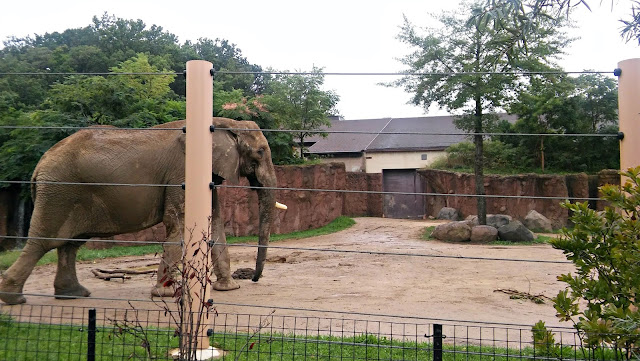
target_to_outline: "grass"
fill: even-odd
[[[82,261],[129,256],[137,256],[163,252],[161,245],[153,244],[155,245],[133,246],[119,246],[101,250],[89,249],[82,247],[78,250],[77,260]],[[352,218],[341,216],[336,219],[327,225],[319,228],[285,234],[271,234],[271,241],[277,241],[289,239],[300,239],[334,233],[351,227],[355,222]],[[17,250],[0,253],[0,270],[7,269],[18,257],[21,251]],[[258,236],[249,236],[245,237],[228,237],[226,241],[230,244],[235,243],[244,243],[257,241]],[[54,251],[50,251],[38,262],[38,266],[57,262],[57,253]]]
[[[529,242],[513,242],[501,240],[499,239],[489,244],[493,245],[508,245],[506,246],[522,245],[548,244],[550,240],[554,238],[549,236],[541,235],[537,235],[533,241]],[[436,226],[430,226],[424,228],[421,235],[421,240],[436,240],[432,235],[433,231],[435,230]]]
[[[404,341],[364,334],[345,337],[325,336],[312,336],[272,333],[251,333],[233,332],[224,334],[216,333],[210,339],[210,344],[227,352],[224,359],[229,360],[268,360],[273,359],[286,360],[315,359],[328,360],[332,359],[363,360],[433,360],[433,345],[428,342]],[[87,331],[82,326],[38,324],[9,321],[4,323],[0,322],[0,360],[85,360],[87,352]],[[113,327],[99,327],[96,336],[96,360],[130,359],[135,360],[168,360],[168,350],[178,347],[179,340],[171,329],[145,329],[145,337],[140,333],[130,334]],[[520,358],[529,358],[544,357],[544,350],[518,345],[512,348],[467,345],[463,343],[456,346],[445,344],[443,348],[443,360],[457,360],[480,361],[488,359],[498,361]],[[581,350],[570,347],[563,347],[553,351],[554,360],[562,352],[562,358],[572,359],[577,355],[581,355]],[[612,350],[605,350],[603,354],[593,359],[615,359]]]

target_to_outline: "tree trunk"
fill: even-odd
[[[483,156],[483,136],[478,133],[483,133],[482,118],[482,108],[480,99],[476,98],[475,125],[474,134],[475,156],[474,168],[475,180],[475,187],[477,198],[477,207],[478,221],[480,225],[486,225],[486,203],[484,183],[484,177],[483,173],[484,169]]]
[[[302,136],[300,136],[300,140],[299,144],[300,148],[300,158],[304,160],[304,137]]]
[[[541,170],[544,174],[545,168],[545,164],[544,145],[544,137],[541,137],[540,147],[541,157]]]

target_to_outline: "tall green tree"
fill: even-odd
[[[331,127],[329,116],[338,114],[336,107],[340,97],[333,91],[321,89],[324,82],[324,76],[321,68],[314,67],[309,73],[311,75],[278,75],[268,84],[264,101],[268,108],[272,112],[280,127],[299,131],[292,134],[298,142],[300,159],[304,159],[304,140],[313,135],[323,126]]]
[[[410,47],[412,52],[401,59],[407,73],[433,73],[450,75],[408,75],[389,85],[401,87],[412,95],[411,103],[421,106],[427,111],[434,104],[451,112],[460,112],[464,113],[457,122],[457,127],[474,133],[475,154],[474,171],[478,204],[477,208],[479,220],[482,224],[486,223],[486,205],[483,175],[483,137],[480,133],[490,130],[496,123],[496,117],[492,114],[512,101],[514,93],[522,86],[524,80],[514,75],[493,73],[505,73],[517,71],[533,71],[550,70],[555,67],[554,61],[568,41],[560,30],[560,23],[550,18],[545,22],[538,22],[526,38],[526,46],[521,46],[523,41],[508,30],[493,27],[478,16],[488,10],[483,0],[465,4],[456,12],[446,12],[436,17],[441,27],[419,29],[406,18],[398,39]]]

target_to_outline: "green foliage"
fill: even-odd
[[[566,76],[544,76],[532,77],[526,89],[519,93],[517,101],[511,104],[509,111],[519,116],[519,120],[508,131],[515,133],[560,134],[617,134],[617,87],[614,79],[600,75],[589,74],[573,78]],[[579,171],[596,172],[602,169],[619,168],[619,141],[614,137],[568,137],[552,136],[524,137],[504,136],[499,139],[514,146],[517,150],[516,160],[528,167],[549,170]],[[581,152],[574,151],[581,148]]]
[[[441,26],[437,28],[418,29],[406,18],[397,39],[410,46],[411,52],[401,60],[408,73],[429,73],[444,74],[418,77],[409,75],[387,85],[401,87],[407,92],[413,94],[410,102],[423,107],[426,112],[433,104],[452,113],[462,111],[463,115],[455,121],[458,128],[472,133],[483,133],[497,126],[497,119],[492,113],[510,103],[522,84],[522,78],[509,73],[520,71],[541,71],[554,69],[554,61],[568,42],[561,30],[563,21],[548,18],[533,25],[527,34],[521,34],[527,42],[527,46],[520,46],[522,38],[511,31],[508,24],[504,27],[494,27],[482,18],[490,6],[483,1],[477,0],[473,2],[463,2],[458,12],[445,12],[436,18]],[[483,135],[474,135],[475,152],[474,171],[476,179],[476,194],[484,194]],[[481,224],[486,221],[486,200],[482,197],[477,197],[477,211]],[[501,2],[492,6],[509,6]],[[505,23],[509,21],[517,21],[517,19],[505,19]],[[496,72],[505,73],[500,75],[492,74]]]
[[[479,20],[496,28],[505,28],[522,37],[522,46],[526,46],[526,42],[524,36],[540,19],[546,16],[559,17],[569,17],[573,8],[579,5],[583,5],[590,10],[589,1],[583,0],[484,0],[487,7],[486,11],[478,15]],[[621,37],[627,41],[636,40],[640,45],[640,1],[636,0],[632,0],[629,17],[619,20],[624,25],[620,30]],[[619,4],[617,2],[611,1],[611,6]]]
[[[267,86],[264,102],[277,121],[279,127],[301,131],[292,134],[297,141],[300,148],[300,158],[304,158],[304,139],[317,133],[312,132],[331,125],[329,116],[338,114],[335,108],[340,97],[334,92],[320,89],[324,83],[324,76],[321,68],[314,67],[311,71],[311,75],[277,75]]]
[[[499,141],[488,141],[484,143],[483,151],[485,164],[489,164],[492,169],[517,169],[518,165],[515,159],[515,150],[511,145],[503,143]],[[439,162],[434,164],[434,167],[441,167],[451,169],[469,169],[474,167],[475,147],[473,143],[469,142],[461,142],[451,146],[446,149],[446,156]]]
[[[595,349],[607,345],[627,356],[634,351],[640,341],[640,328],[630,329],[624,327],[624,320],[639,320],[640,292],[640,243],[637,238],[640,233],[640,166],[622,173],[627,179],[622,187],[608,185],[601,187],[602,197],[613,205],[600,212],[588,208],[588,203],[562,204],[572,213],[571,220],[575,225],[572,230],[564,230],[560,237],[551,241],[553,247],[562,250],[568,260],[574,263],[576,270],[575,274],[563,274],[557,278],[566,283],[568,288],[558,293],[554,300],[559,320],[572,322],[588,348]]]
[[[0,51],[0,72],[10,73],[17,72],[45,73],[50,72],[181,73],[187,60],[200,59],[211,61],[216,70],[259,72],[262,68],[248,61],[237,46],[225,40],[202,38],[195,42],[178,43],[178,37],[156,25],[148,26],[141,20],[122,19],[106,13],[99,17],[94,17],[89,25],[85,27],[8,40]],[[123,127],[147,127],[185,117],[185,81],[183,76],[163,75],[86,76],[81,75],[9,76],[0,77],[0,126],[71,126],[80,127],[97,124],[105,124]],[[49,147],[73,131],[25,130],[0,130],[0,180],[27,180],[40,157]],[[224,113],[221,108],[225,103],[245,101],[250,107],[261,102],[259,95],[265,91],[268,78],[260,74],[219,74],[215,76],[215,97],[220,100],[229,94],[232,96],[223,103],[218,102],[216,113],[230,116],[236,119],[250,119],[256,121],[263,129],[278,128],[275,116],[258,105],[259,110],[255,115],[248,112]],[[291,134],[267,133],[275,163],[280,164],[297,162],[292,149],[293,140]],[[25,197],[28,187],[23,187]]]

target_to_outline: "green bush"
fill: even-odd
[[[459,143],[449,146],[446,150],[446,157],[433,163],[432,168],[438,168],[461,169],[473,169],[475,158],[475,147],[473,143],[468,141]],[[516,168],[516,151],[511,145],[498,141],[485,141],[483,146],[484,152],[484,163],[492,169],[500,170]]]
[[[554,299],[554,306],[561,321],[572,322],[586,348],[594,354],[600,353],[605,346],[614,350],[617,357],[628,359],[637,355],[640,339],[640,316],[638,309],[640,301],[640,166],[622,173],[627,179],[622,187],[607,185],[600,188],[603,196],[612,206],[600,212],[589,208],[587,203],[563,204],[572,214],[571,219],[575,227],[570,230],[564,229],[560,237],[551,241],[552,247],[562,250],[565,255],[576,267],[575,274],[564,274],[557,278],[568,285]]]

